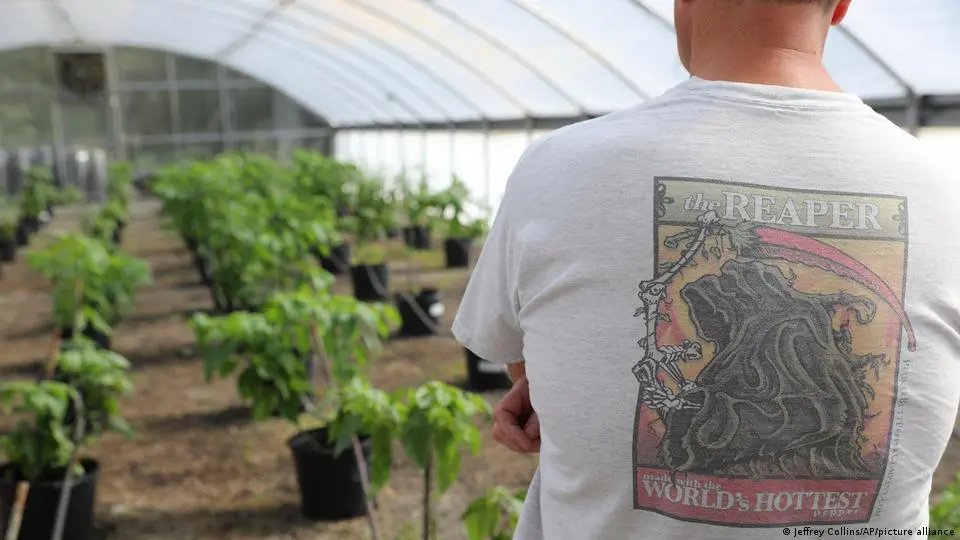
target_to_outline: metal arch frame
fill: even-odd
[[[421,121],[421,114],[405,100],[396,95],[386,86],[376,79],[361,71],[348,67],[349,65],[335,55],[322,55],[317,51],[320,47],[308,47],[304,48],[296,47],[297,43],[308,44],[299,38],[294,42],[293,38],[286,38],[282,31],[276,32],[265,32],[279,21],[275,18],[261,28],[253,39],[269,39],[293,50],[302,57],[308,56],[318,64],[329,66],[338,66],[341,72],[342,77],[348,80],[353,79],[360,84],[350,86],[356,89],[358,93],[366,94],[371,100],[373,104],[379,104],[383,99],[367,89],[364,83],[382,90],[386,96],[392,96],[399,107],[407,112],[416,121]],[[249,40],[239,48],[234,50],[231,55],[240,51],[253,41]],[[284,21],[285,26],[291,26],[291,21]],[[220,61],[225,61],[227,57],[222,57]],[[387,109],[383,111],[390,113]],[[387,99],[387,104],[391,100]]]
[[[341,71],[337,76],[338,82],[346,90],[343,94],[359,105],[361,111],[365,109],[379,109],[387,118],[394,117],[394,122],[398,122],[395,116],[383,103],[381,99],[363,86],[362,81],[367,77],[360,77],[361,83],[352,80]],[[295,44],[275,35],[269,34],[262,34],[256,39],[273,41],[277,45],[293,52],[305,61],[307,65],[316,69],[324,66],[328,67],[332,64],[327,63],[325,58],[313,52],[309,52],[296,47]],[[364,95],[369,99],[364,100],[352,95],[351,92]],[[411,115],[415,120],[419,115],[412,111]],[[320,58],[324,58],[324,61],[316,61]],[[406,109],[405,103],[400,107]],[[332,74],[327,71],[327,75]],[[223,62],[227,61],[226,57]]]
[[[422,114],[406,100],[396,95],[396,90],[370,74],[369,67],[362,69],[357,69],[339,54],[326,54],[323,58],[342,66],[344,70],[356,74],[359,78],[369,82],[372,86],[377,86],[389,97],[393,97],[400,106],[419,122],[423,121]],[[388,66],[381,66],[381,68],[393,73],[396,82],[407,84],[410,89],[425,101],[427,105],[432,107],[448,122],[452,121],[450,114],[441,106],[430,98],[428,93],[422,91],[418,86],[410,84],[403,78],[399,76]],[[314,27],[294,19],[280,16],[271,21],[271,26],[281,24],[285,27],[292,28],[299,26],[301,30],[309,32],[318,32]],[[315,46],[311,43],[298,38],[298,42],[307,45],[311,48],[330,50],[326,45],[333,43],[339,44],[341,43],[324,32],[319,32],[326,38],[331,38],[326,41],[324,46]],[[345,47],[343,50],[352,52],[351,48]],[[374,58],[374,65],[380,64]],[[280,36],[273,36],[278,38],[283,37],[282,32]]]
[[[82,35],[70,16],[68,11],[60,2],[60,0],[47,0],[46,6],[51,12],[52,10],[54,16],[60,19],[63,24],[70,30],[75,40],[81,40],[83,39]]]
[[[579,100],[563,88],[561,84],[525,58],[515,49],[455,12],[447,7],[439,5],[435,0],[423,0],[423,4],[432,11],[448,19],[505,54],[535,76],[575,108],[580,115],[590,114]]]
[[[645,0],[627,0],[634,6],[659,22],[672,33],[676,34],[676,29],[674,25],[670,20],[659,13],[648,5]]]
[[[621,70],[615,66],[601,53],[574,34],[553,21],[546,15],[522,0],[506,0],[524,11],[580,49],[603,67],[643,101],[650,99],[650,95],[635,83]]]
[[[222,11],[209,1],[199,4],[188,2],[181,0],[180,3],[186,4],[186,8],[201,12],[205,11],[215,16],[232,22],[247,23],[252,18],[236,13]],[[167,15],[170,14],[171,7],[166,3],[156,0],[148,2],[137,2],[136,10],[159,11]],[[297,102],[306,108],[312,110],[323,118],[325,122],[330,123],[326,113],[320,110],[315,104],[301,99],[293,98]],[[284,90],[275,80],[271,80],[256,76],[254,78],[272,87]],[[144,44],[135,40],[123,39],[109,43],[120,45],[126,44],[143,46]],[[175,48],[166,47],[155,42],[151,47],[161,51],[181,52]],[[348,92],[334,91],[332,95],[348,97],[348,102],[356,103],[353,96]],[[227,65],[217,59],[209,56],[195,54],[193,55],[221,65]],[[204,17],[208,20],[213,20],[213,26],[227,26],[215,21],[217,20]],[[368,109],[362,105],[354,110],[361,113]],[[240,28],[232,23],[229,27]]]
[[[380,20],[402,32],[407,33],[453,61],[474,75],[520,111],[523,118],[532,118],[529,108],[518,98],[488,75],[452,50],[430,36],[389,14],[362,1],[349,2],[350,6],[358,9]]]
[[[247,35],[242,36],[226,46],[215,57],[216,62],[221,62],[228,56],[241,48],[254,39],[260,32],[279,21],[292,28],[296,23],[302,29],[312,32],[318,32],[326,37],[328,42],[340,42],[327,33],[321,31],[315,27],[297,20],[284,14],[285,10],[302,8],[302,5],[296,5],[298,0],[277,0],[278,5],[274,6],[260,17]],[[387,66],[378,61],[348,47],[343,47],[344,50],[351,51],[357,55],[367,59],[369,63],[378,64],[380,68],[394,74],[393,79],[411,90],[430,106],[436,109],[446,121],[452,121],[449,111],[432,99],[427,92],[418,86],[411,83]],[[402,100],[388,86],[380,85],[390,94],[394,96],[404,109],[420,122],[421,116],[407,100]],[[331,59],[336,56],[338,65],[343,66],[346,71],[357,72],[360,79],[377,80],[363,74],[361,70],[352,69],[349,64],[337,55],[330,55]],[[249,20],[230,13],[226,16],[245,21]],[[314,44],[308,44],[312,48],[324,48]]]
[[[247,32],[226,45],[220,50],[213,55],[218,61],[232,54],[243,47],[255,38],[267,26],[286,9],[298,0],[273,0],[277,3],[264,11],[262,15],[254,20]]]
[[[845,24],[838,24],[837,30],[847,36],[856,45],[865,52],[870,59],[874,62],[903,88],[907,96],[916,96],[917,93],[913,85],[876,52],[873,48],[869,46],[861,39]]]
[[[250,30],[220,50],[213,58],[216,63],[226,65],[228,59],[261,35],[264,30],[271,26],[284,10],[292,6],[298,0],[277,0],[277,5],[273,6],[260,16],[249,18],[234,13],[222,11],[208,4],[207,8],[225,18],[245,22],[253,21]],[[367,95],[370,100],[369,104],[380,110],[388,118],[396,116],[387,108],[381,107],[379,98],[367,90],[362,82],[369,82],[369,78],[361,73],[357,74],[351,69],[340,70],[339,83],[347,92],[339,92],[350,99],[347,100],[359,105],[358,111],[371,108],[361,100],[355,98],[350,91]],[[306,51],[296,46],[295,42],[281,35],[271,34],[268,38],[283,47],[289,48],[302,57],[306,56]],[[329,67],[328,57],[315,54],[315,50],[321,47],[310,47],[310,58],[307,65],[319,63]],[[413,117],[419,121],[419,114],[415,111],[404,101],[398,99],[397,103]],[[359,84],[351,80],[351,76],[360,78]],[[327,114],[323,114],[325,121],[329,124],[329,118]],[[313,58],[325,60],[323,62],[315,62]],[[302,39],[296,41],[302,44]]]
[[[906,102],[905,111],[905,127],[909,133],[916,135],[919,129],[924,123],[922,102],[923,98],[917,93],[916,88],[889,63],[878,54],[873,48],[869,46],[854,32],[846,24],[837,24],[838,31],[843,33],[889,76],[904,89]]]
[[[482,107],[431,68],[402,49],[392,45],[375,34],[359,25],[343,19],[315,6],[299,4],[294,8],[308,13],[315,17],[328,21],[354,35],[360,35],[378,44],[382,48],[407,63],[416,67],[419,71],[459,100],[468,108],[473,110],[479,119],[484,120],[488,118]]]
[[[338,45],[345,51],[368,62],[376,69],[390,73],[393,79],[404,85],[426,103],[432,106],[437,110],[441,112],[445,120],[449,122],[453,122],[453,115],[443,106],[433,99],[428,92],[424,91],[420,86],[411,83],[392,67],[367,54],[360,50],[352,48],[345,44],[339,39],[325,32],[315,29],[313,31],[323,36],[327,43]]]
[[[335,94],[357,106],[354,111],[361,113],[373,107],[379,109],[388,118],[396,116],[389,110],[380,106],[380,99],[368,93],[365,87],[349,81],[342,73],[337,78],[341,88],[338,92],[335,86],[328,86]],[[256,16],[251,18],[240,14],[219,9],[220,2],[212,3],[207,1],[202,9],[207,11],[223,19],[243,23],[262,20],[262,17]],[[304,52],[286,39],[276,36],[270,36],[274,41],[295,51],[302,57]],[[158,9],[157,1],[152,2],[142,2],[138,4],[137,9]],[[215,63],[227,65],[230,56],[222,56],[209,58]],[[373,99],[369,102],[357,99],[352,92],[366,94]],[[332,124],[327,113],[321,112],[326,122]],[[282,87],[274,82],[263,81],[282,90]],[[200,6],[188,3],[191,8],[195,9]],[[309,108],[315,108],[306,102],[302,102]],[[415,119],[419,114],[411,114]]]

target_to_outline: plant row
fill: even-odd
[[[151,281],[146,263],[119,251],[120,232],[127,223],[131,192],[130,166],[119,163],[112,168],[105,202],[86,219],[83,233],[57,234],[49,244],[26,255],[30,268],[47,278],[50,283],[54,332],[49,356],[34,380],[0,384],[0,410],[20,415],[13,429],[0,436],[0,452],[7,461],[0,466],[0,515],[13,517],[0,523],[8,528],[18,528],[20,539],[45,538],[86,539],[92,529],[95,486],[101,464],[82,455],[83,449],[102,434],[111,430],[132,436],[131,428],[121,416],[120,399],[131,391],[128,360],[110,350],[112,331],[132,303],[136,288]],[[21,200],[33,199],[35,191],[29,179]],[[32,174],[27,177],[48,182],[46,175]],[[7,539],[19,537],[8,531]]]
[[[480,436],[473,418],[490,414],[485,400],[436,381],[390,395],[371,386],[364,370],[400,319],[397,309],[374,298],[332,294],[333,276],[317,264],[350,241],[356,248],[357,267],[384,265],[383,238],[407,216],[408,232],[433,219],[433,228],[476,235],[483,227],[460,221],[466,195],[459,183],[440,193],[405,188],[403,198],[354,168],[315,154],[300,154],[291,169],[257,156],[227,155],[165,170],[151,187],[163,202],[164,213],[185,240],[220,312],[217,316],[196,315],[192,320],[208,377],[235,377],[240,395],[250,404],[254,419],[281,417],[301,428],[289,442],[301,487],[303,514],[314,519],[339,519],[367,515],[376,538],[379,534],[369,500],[389,481],[394,446],[398,441],[425,476],[424,538],[434,530],[431,515],[433,485],[442,493],[453,483],[459,470],[461,447],[477,450]],[[0,501],[14,501],[2,514],[22,517],[20,538],[49,538],[54,530],[67,530],[67,538],[86,538],[92,528],[95,486],[100,463],[82,457],[82,449],[104,431],[132,432],[120,414],[119,399],[130,391],[129,361],[109,350],[113,329],[131,303],[136,288],[151,281],[146,264],[116,249],[129,215],[130,167],[122,164],[112,167],[107,200],[86,224],[86,234],[62,235],[46,248],[30,254],[30,266],[51,280],[56,336],[52,354],[37,382],[5,384],[0,391],[0,405],[24,419],[0,439],[7,463],[0,467]],[[470,505],[463,517],[471,538],[505,538],[515,522],[518,498],[498,487]]]

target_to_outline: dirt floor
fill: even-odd
[[[301,518],[293,463],[285,441],[296,431],[283,421],[250,422],[232,380],[207,383],[193,349],[194,339],[186,323],[192,312],[213,308],[207,289],[203,288],[184,248],[174,235],[162,229],[154,202],[138,203],[122,248],[149,261],[155,284],[140,291],[135,311],[116,329],[115,349],[132,360],[135,391],[123,410],[138,433],[131,440],[111,435],[96,443],[88,452],[103,463],[98,495],[98,538],[112,540],[303,539],[320,540],[369,538],[364,519],[332,524],[312,523]],[[27,270],[22,252],[16,264],[4,265],[0,285],[0,380],[31,377],[48,352],[51,333],[50,302],[44,281]],[[494,443],[485,425],[482,453],[465,457],[460,480],[437,502],[441,525],[440,539],[449,540],[465,538],[459,518],[468,501],[496,484],[524,488],[536,467],[536,457],[515,455]],[[463,350],[449,335],[427,338],[390,341],[383,356],[372,366],[371,377],[375,384],[390,391],[432,379],[458,384],[466,380]],[[379,497],[378,517],[386,540],[402,539],[419,526],[421,478],[399,451],[391,483]],[[440,253],[428,253],[391,267],[393,288],[417,284],[432,285],[443,290],[445,309],[442,325],[448,329],[467,281],[467,271],[443,270]],[[960,444],[951,444],[937,474],[934,493],[947,486],[960,466]],[[77,228],[77,211],[61,214],[31,243],[31,248],[44,245],[55,231]],[[494,404],[503,392],[484,394]],[[338,281],[337,287],[347,293],[350,284]]]
[[[296,430],[282,420],[253,423],[242,405],[233,380],[206,383],[187,322],[192,312],[213,308],[208,291],[201,286],[188,254],[174,234],[162,230],[155,203],[140,203],[125,236],[122,248],[150,262],[155,283],[139,292],[136,308],[115,331],[114,349],[132,361],[135,391],[123,410],[138,434],[132,439],[111,435],[94,444],[89,453],[103,463],[98,492],[98,538],[111,540],[302,539],[321,540],[369,538],[365,519],[332,524],[312,523],[300,517],[298,491],[291,454],[285,442]],[[51,307],[44,280],[30,273],[21,252],[15,265],[4,265],[0,286],[0,380],[33,376],[48,353],[52,328],[49,321]],[[465,456],[460,480],[437,502],[442,539],[466,538],[458,517],[470,500],[494,485],[525,487],[536,466],[536,457],[516,455],[496,445],[485,425],[482,454]],[[382,357],[374,362],[370,373],[373,383],[387,390],[416,385],[432,378],[457,385],[466,381],[464,351],[449,335],[426,338],[390,341]],[[385,540],[402,538],[419,527],[422,480],[415,469],[398,450],[392,481],[378,498],[378,517]],[[443,270],[440,252],[423,254],[410,261],[399,260],[391,269],[393,288],[420,284],[438,287],[444,296],[443,328],[449,328],[467,280],[468,271]],[[78,217],[60,214],[31,244],[31,248],[45,244],[56,230],[76,229]],[[494,404],[503,392],[484,394]],[[338,282],[337,288],[349,293],[349,282]],[[421,267],[415,271],[404,271],[407,264]]]

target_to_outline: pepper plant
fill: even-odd
[[[107,200],[112,203],[116,204],[121,211],[125,212],[128,210],[133,191],[134,178],[135,174],[135,166],[129,162],[122,161],[111,164],[108,173],[108,179],[106,189]]]
[[[447,238],[459,238],[476,239],[486,234],[488,227],[486,207],[471,199],[468,186],[458,177],[452,176],[451,185],[436,195],[437,204],[440,208],[440,220],[445,228]],[[471,220],[466,217],[467,208],[471,204],[481,209],[481,215]]]
[[[293,156],[293,164],[298,192],[311,197],[316,197],[328,200],[336,210],[340,217],[353,213],[356,207],[356,195],[355,184],[363,180],[363,173],[355,165],[343,163],[317,152],[304,150],[297,150]]]
[[[0,241],[7,241],[12,242],[15,240],[17,224],[18,224],[19,212],[17,206],[6,200],[0,200]]]
[[[130,395],[132,388],[132,384],[128,377],[130,363],[126,358],[114,352],[101,349],[89,340],[75,334],[64,346],[55,363],[54,379],[68,384],[76,390],[83,399],[84,426],[88,438],[107,432],[116,432],[129,436],[134,435],[131,427],[121,415],[120,398]],[[68,418],[68,423],[72,426],[72,418]]]
[[[437,213],[441,208],[441,200],[430,189],[425,175],[422,175],[419,182],[413,187],[406,178],[401,178],[399,182],[402,195],[402,208],[410,227],[427,226],[437,217]]]
[[[0,436],[0,450],[10,466],[8,481],[59,480],[62,472],[67,466],[73,453],[75,445],[66,421],[69,404],[76,394],[69,385],[55,381],[35,382],[10,382],[0,385],[0,409],[6,414],[23,415],[22,419],[10,430]]]
[[[195,253],[200,271],[210,279],[215,303],[224,311],[261,308],[266,298],[275,292],[290,289],[302,281],[310,264],[309,257],[318,247],[328,251],[331,244],[338,241],[333,207],[329,200],[306,196],[298,190],[297,177],[268,158],[260,156],[224,155],[212,161],[164,170],[155,184],[155,191],[164,203],[164,211]]]
[[[133,433],[121,414],[119,400],[130,393],[131,385],[127,375],[130,366],[127,360],[116,353],[96,349],[90,341],[75,337],[57,357],[55,378],[33,382],[11,382],[0,385],[0,409],[6,413],[22,415],[21,420],[10,430],[0,436],[0,451],[6,458],[17,481],[61,480],[66,468],[79,447],[85,446],[104,433],[116,432],[129,436]],[[78,431],[76,424],[76,403],[81,403],[84,423]],[[78,469],[74,473],[81,476],[84,470]]]
[[[930,529],[953,530],[960,529],[960,472],[955,477],[954,482],[950,485],[935,498],[935,503],[931,505],[929,513],[930,521],[929,525]]]
[[[424,472],[423,540],[430,540],[436,533],[432,514],[433,484],[440,495],[447,491],[457,478],[461,464],[460,451],[464,446],[476,454],[480,449],[480,432],[474,420],[476,416],[490,417],[492,413],[490,406],[483,398],[438,381],[430,381],[417,388],[400,392],[396,397],[401,418],[400,439],[407,454],[417,467]]]
[[[42,213],[46,211],[53,203],[58,190],[53,183],[53,177],[51,169],[45,166],[30,166],[24,173],[24,181],[19,197],[21,217],[33,224],[37,223]]]
[[[344,227],[355,235],[357,246],[356,264],[361,266],[365,265],[370,266],[380,264],[384,261],[386,255],[384,249],[377,243],[385,238],[387,229],[396,225],[396,202],[392,193],[387,189],[382,181],[376,178],[365,178],[355,184],[355,207],[353,213],[344,219]]]
[[[464,512],[461,517],[466,529],[469,540],[512,540],[523,507],[523,503],[526,495],[526,490],[511,491],[501,486],[496,486],[480,497],[472,501]]]
[[[114,244],[114,240],[118,239],[118,231],[121,231],[128,218],[128,211],[121,202],[114,200],[110,200],[94,215],[87,225],[90,235],[108,244]]]
[[[238,312],[216,318],[197,313],[190,322],[196,335],[207,378],[236,376],[240,395],[251,402],[255,419],[263,419],[278,414],[290,421],[297,423],[304,405],[313,398],[312,376],[308,366],[310,357],[315,353],[314,335],[319,335],[334,375],[339,380],[348,380],[356,375],[389,332],[395,315],[389,306],[363,304],[348,296],[330,294],[328,288],[333,277],[317,268],[313,282],[291,292],[279,293],[270,298],[261,313]]]
[[[46,248],[27,255],[30,268],[47,278],[53,286],[54,322],[58,330],[72,329],[75,336],[90,328],[108,336],[112,334],[112,327],[132,303],[137,287],[151,283],[149,268],[144,261],[120,252],[112,253],[102,242],[87,236],[75,234],[63,234]]]

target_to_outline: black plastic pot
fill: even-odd
[[[360,477],[360,472],[353,450],[349,447],[335,458],[332,446],[327,444],[327,430],[322,428],[297,434],[287,442],[293,454],[301,497],[301,511],[306,518],[319,521],[336,521],[360,517],[367,514],[367,504]],[[362,437],[360,442],[365,461],[369,464],[371,452],[371,440]]]
[[[468,267],[470,262],[470,255],[473,239],[465,236],[460,238],[447,238],[444,242],[444,249],[447,268],[461,268]]]
[[[505,368],[501,365],[492,363],[481,358],[468,349],[464,349],[466,356],[469,388],[479,391],[502,389],[510,389],[513,384]]]
[[[385,234],[387,238],[392,239],[397,238],[400,234],[399,230],[395,227],[390,227],[385,230]]]
[[[320,264],[325,270],[335,275],[345,274],[350,267],[350,245],[344,243],[333,247],[328,257],[320,257]]]
[[[429,250],[431,246],[430,235],[430,230],[428,226],[416,226],[414,227],[406,227],[403,229],[404,241],[407,246],[419,250]]]
[[[63,532],[62,540],[92,540],[94,531],[94,512],[99,471],[99,464],[93,460],[80,460],[86,475],[73,479]],[[29,490],[18,540],[45,540],[52,537],[60,497],[63,490],[62,479],[48,482],[41,481],[32,483]],[[5,529],[8,524],[15,498],[19,479],[9,465],[0,466],[0,529]]]
[[[91,326],[87,326],[82,333],[83,336],[91,340],[101,349],[110,350],[112,345],[111,337],[102,332],[98,331]],[[73,336],[73,328],[68,327],[61,329],[61,338],[63,342],[69,341]]]
[[[22,221],[17,224],[15,231],[15,241],[18,246],[24,246],[28,245],[29,241],[29,237],[30,233],[26,225]]]
[[[386,264],[381,263],[376,265],[364,265],[351,267],[351,278],[353,287],[354,295],[358,300],[366,302],[384,302],[388,300],[389,290],[389,272]]]
[[[39,231],[40,223],[40,219],[36,216],[25,216],[20,218],[28,234],[33,234]]]
[[[11,237],[0,237],[0,262],[13,262],[16,258],[16,249],[17,247],[15,238]]]
[[[443,306],[438,289],[427,288],[422,290],[419,294],[408,299],[411,295],[396,294],[396,305],[402,320],[400,334],[404,336],[422,336],[435,335],[437,326],[443,313]]]

